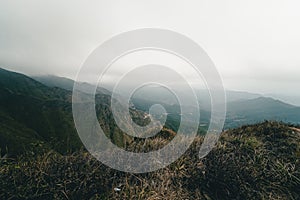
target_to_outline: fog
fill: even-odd
[[[0,0],[0,67],[32,75],[51,74],[74,78],[83,63],[91,52],[99,45],[114,35],[130,30],[148,27],[169,29],[183,34],[195,41],[204,49],[213,61],[218,69],[226,88],[266,94],[273,93],[297,96],[299,92],[300,58],[299,54],[300,50],[300,2],[296,0],[231,0],[227,1],[211,0],[193,0],[189,1],[169,0],[162,1],[156,0],[149,1],[141,0],[124,1],[120,0],[98,1],[79,1],[69,0],[65,1],[53,0],[44,1],[36,0]],[[115,77],[121,71],[115,70],[106,76]],[[124,62],[120,66],[132,65],[132,63]],[[147,55],[139,57],[142,61]]]

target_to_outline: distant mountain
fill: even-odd
[[[266,120],[278,120],[291,123],[300,123],[300,116],[299,107],[288,104],[276,99],[265,97],[259,94],[239,91],[226,90],[227,110],[227,114],[225,128],[230,128],[237,127],[241,125],[257,123]],[[169,117],[167,121],[166,126],[175,130],[178,128],[180,119],[180,109],[179,104],[175,96],[164,88],[156,86],[146,86],[141,89],[136,91],[132,97],[132,101],[137,109],[147,112],[152,104],[162,104],[166,109],[169,114]],[[208,90],[202,89],[196,89],[195,92],[196,93],[201,111],[201,117],[200,124],[205,127],[209,124],[210,116],[210,95]],[[36,78],[42,82],[50,86],[62,87],[66,88],[66,84],[70,88],[74,81],[66,78],[51,76]],[[194,107],[188,104],[183,106],[188,107],[193,113]],[[191,115],[189,120],[193,121],[193,115]],[[181,90],[184,97],[189,95],[184,95],[185,91]],[[189,102],[188,98],[186,102]]]
[[[71,90],[73,89],[74,81],[70,79],[63,77],[56,76],[52,75],[45,75],[41,76],[34,76],[30,77],[41,83],[49,87],[57,87],[62,88],[66,90]]]
[[[247,100],[242,100],[231,102],[229,102],[227,108],[226,127],[237,127],[241,125],[257,123],[266,120],[274,120],[292,123],[300,124],[300,107],[297,107],[272,98],[266,97],[261,97],[253,99]]]
[[[276,120],[291,123],[300,124],[300,107],[294,106],[272,98],[264,97],[258,94],[234,91],[226,91],[227,95],[227,114],[225,124],[225,128],[235,128],[242,125],[258,123],[267,120]],[[180,120],[180,108],[173,95],[164,93],[162,88],[150,87],[152,88],[147,88],[143,91],[137,91],[132,100],[137,108],[146,111],[154,104],[162,104],[166,109],[168,113],[171,113],[170,121],[166,123],[171,127],[175,127],[171,125],[178,124]],[[205,127],[208,125],[211,117],[210,110],[210,99],[208,91],[204,90],[197,90],[197,93],[201,112],[200,117],[200,124]],[[192,105],[183,105],[190,108],[191,113],[195,110]],[[190,121],[193,121],[193,115],[191,115]],[[151,92],[153,92],[153,96],[151,96]]]
[[[297,106],[300,106],[300,97],[299,93],[295,93],[295,95],[290,95],[274,94],[266,94],[265,96],[274,98],[289,104]]]
[[[177,101],[160,87],[156,88],[152,91],[152,87],[149,87],[146,94],[142,92],[137,92],[132,100],[137,110],[135,111],[141,111],[148,112],[150,107],[156,103],[161,103],[167,108],[168,114],[168,119],[166,123],[166,127],[176,131],[179,125],[180,117],[180,107],[176,103]],[[57,87],[72,91],[74,82],[73,80],[67,78],[49,75],[45,76],[41,76],[31,77],[36,80],[50,87]],[[81,83],[81,91],[92,91],[93,85],[86,83]],[[110,91],[103,88],[97,87],[97,93],[111,95]],[[202,114],[204,120],[203,123],[208,123],[206,119],[210,118],[208,113],[203,109]]]
[[[46,75],[42,76],[32,76],[32,78],[41,83],[49,87],[56,87],[61,88],[66,90],[71,91],[73,90],[74,80],[63,77],[56,76],[52,75]],[[88,91],[92,91],[92,89],[94,86],[88,83],[81,83],[82,89]],[[97,87],[97,92],[100,93],[108,95],[111,95],[111,92],[108,90],[102,87]]]
[[[171,106],[178,105],[179,103],[174,95],[169,91],[162,87],[155,86],[145,86],[141,89],[136,91],[133,95],[132,100],[140,105],[143,104],[148,104],[151,102],[161,103],[164,105]],[[43,76],[37,76],[31,77],[34,79],[50,87],[57,87],[62,88],[66,90],[72,91],[74,82],[72,79],[50,75]],[[259,94],[251,93],[247,92],[239,91],[226,90],[226,98],[227,102],[232,102],[240,100],[248,100],[263,97]],[[196,89],[195,93],[199,101],[199,105],[204,112],[210,110],[210,95],[208,90],[202,89]],[[111,95],[111,93],[108,89],[98,87],[96,92]],[[93,88],[93,86],[87,83],[82,83],[82,88],[90,92],[90,88]],[[183,97],[189,95],[184,95],[186,91],[182,90]],[[189,104],[184,106],[190,106]]]
[[[162,87],[143,87],[143,88],[135,93],[135,98],[137,98],[152,101],[159,101],[163,103],[170,104],[178,104],[178,103],[174,95]],[[259,94],[258,94],[239,91],[225,90],[226,96],[226,101],[229,102],[240,100],[245,100],[257,98],[263,96]],[[197,87],[194,91],[198,99],[200,106],[203,106],[203,108],[208,110],[210,107],[210,94],[208,90],[206,89],[197,89]],[[184,97],[189,95],[185,95],[186,91],[183,88],[181,91]]]
[[[71,100],[74,81],[65,78],[49,76],[41,78],[36,78],[36,80],[22,74],[0,69],[0,146],[2,154],[7,148],[10,153],[17,153],[38,146],[43,145],[61,152],[71,151],[83,147],[79,139],[74,125],[72,113],[72,104]],[[296,124],[300,124],[300,108],[271,98],[261,97],[255,94],[229,91],[227,97],[229,96],[231,100],[227,106],[227,115],[225,125],[226,129],[236,127],[247,124],[252,124],[266,120],[277,120]],[[137,123],[143,125],[149,122],[148,110],[154,104],[161,104],[166,108],[167,114],[166,128],[177,131],[181,117],[180,108],[173,99],[169,98],[170,94],[157,90],[151,97],[150,93],[140,92],[133,96],[131,104],[130,113],[133,120]],[[115,144],[122,146],[134,139],[130,136],[123,133],[118,127],[115,122],[110,105],[111,101],[110,91],[100,88],[95,96],[96,108],[96,113],[102,128]],[[210,121],[210,115],[209,106],[203,108],[203,105],[209,105],[208,94],[203,91],[198,91],[201,97],[200,101],[201,117],[200,121],[199,132],[204,133]],[[182,105],[191,111],[189,117],[184,119],[188,123],[199,123],[194,120],[194,107],[190,105]],[[92,85],[81,83],[82,90],[88,93],[91,91]],[[130,120],[123,118],[124,122],[131,123]],[[151,88],[152,91],[158,88]]]
[[[226,92],[227,102],[231,102],[241,100],[248,100],[258,98],[263,96],[259,94],[246,92],[240,91],[226,90]]]

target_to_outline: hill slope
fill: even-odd
[[[2,154],[6,149],[13,154],[18,153],[30,149],[37,144],[45,142],[57,150],[63,152],[78,148],[81,144],[75,130],[72,118],[71,107],[71,93],[59,88],[50,88],[26,76],[21,74],[0,69],[0,118],[1,122],[0,129],[1,144]]]
[[[47,75],[43,76],[33,76],[32,78],[45,85],[49,87],[56,87],[61,88],[66,90],[71,91],[73,90],[74,80],[63,77],[60,77],[52,75]],[[106,89],[101,87],[97,87],[97,92],[102,94],[111,95],[111,92]],[[87,83],[81,83],[82,87],[87,89],[88,90],[89,88],[93,88],[93,86]]]
[[[135,175],[116,171],[103,165],[85,152],[78,152],[74,154],[63,156],[51,151],[35,158],[23,156],[14,161],[5,160],[0,163],[0,199],[12,198],[16,199],[23,198],[37,199],[35,198],[51,199],[56,198],[65,199],[300,199],[300,133],[297,128],[276,122],[265,122],[260,124],[238,128],[224,132],[218,144],[208,156],[201,160],[197,157],[202,138],[198,137],[188,151],[174,163],[167,167],[155,172]],[[147,141],[147,145],[137,143],[131,148],[140,150],[151,147],[155,149],[163,146],[168,142],[162,138]]]
[[[296,124],[300,124],[300,108],[280,101],[272,98],[262,97],[248,100],[242,100],[228,103],[227,110],[226,127],[230,128],[231,127],[236,127],[247,124],[252,124],[264,121],[265,120],[276,120]]]
[[[236,91],[226,90],[227,100],[227,118],[225,128],[231,128],[238,127],[242,125],[258,123],[267,120],[277,120],[292,123],[300,124],[300,108],[272,98],[264,97],[258,94]],[[180,120],[180,108],[174,95],[160,87],[153,87],[149,86],[135,92],[132,98],[132,101],[136,108],[147,113],[152,104],[162,104],[166,109],[169,114],[166,126],[176,131]],[[208,124],[210,119],[210,109],[211,109],[209,92],[207,90],[197,89],[196,94],[198,98],[201,112],[201,118],[200,122],[203,126],[199,127],[199,132],[203,132]],[[50,87],[57,87],[72,91],[74,81],[66,78],[48,75],[46,76],[33,77],[33,78]],[[103,88],[97,88],[98,93],[111,95],[111,92]],[[82,83],[82,87],[88,90],[93,86],[86,83]],[[183,105],[193,112],[194,108],[190,105]],[[193,121],[193,115],[191,115],[189,121]]]
[[[17,154],[31,150],[38,146],[46,147],[62,153],[75,151],[83,147],[81,142],[77,134],[74,123],[72,113],[72,103],[71,101],[72,91],[53,86],[49,87],[37,81],[22,74],[0,69],[0,147],[2,156],[7,153],[12,154]],[[95,96],[97,117],[102,128],[108,137],[118,146],[123,146],[128,142],[132,141],[133,138],[123,133],[117,126],[114,120],[110,106],[111,96],[101,92],[101,88]],[[147,123],[148,118],[144,119],[145,113],[139,110],[131,110],[131,114],[134,120],[141,123]],[[89,91],[90,86],[82,82],[82,89]],[[61,80],[61,78],[56,79]]]

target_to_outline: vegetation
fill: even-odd
[[[198,153],[202,138],[198,137],[186,153],[174,163],[167,167],[152,173],[138,174],[133,174],[116,171],[105,166],[96,160],[87,152],[83,150],[67,155],[62,155],[58,152],[46,150],[38,155],[33,156],[29,154],[22,155],[15,159],[2,159],[0,163],[0,199],[127,199],[300,199],[300,133],[297,128],[279,122],[265,122],[260,124],[242,127],[224,132],[216,147],[203,159],[198,159]],[[157,137],[147,141],[154,148],[163,147],[169,140],[165,137]],[[131,148],[141,150],[150,146],[144,144],[145,140],[131,143]]]
[[[76,131],[72,115],[72,108],[71,101],[73,80],[57,77],[41,77],[38,80],[42,81],[45,85],[22,74],[0,69],[0,147],[2,156],[8,153],[12,156],[28,151],[39,146],[46,149],[52,149],[61,153],[74,152],[80,149],[82,145]],[[109,92],[102,88],[98,88],[95,98],[97,115],[101,127],[109,138],[111,138],[112,142],[121,147],[124,147],[126,143],[133,141],[134,138],[122,132],[115,123],[110,105],[111,99]],[[130,109],[132,120],[138,124],[144,125],[149,122],[149,117],[145,118],[146,114],[145,111],[137,109]],[[177,114],[168,116],[166,127],[175,131],[178,129],[180,116]],[[88,92],[92,86],[82,82],[82,88],[86,88]],[[201,127],[199,133],[203,133],[206,128]],[[179,110],[177,107],[172,110]],[[60,86],[61,88],[55,87]]]
[[[74,125],[71,109],[71,89],[72,81],[56,79],[47,83],[48,78],[43,80],[48,87],[24,75],[0,69],[0,199],[300,199],[300,126],[270,121],[262,123],[225,131],[214,149],[203,159],[198,159],[198,152],[203,138],[202,134],[207,127],[201,127],[199,135],[186,153],[175,162],[165,168],[155,172],[136,175],[117,171],[105,166],[91,156],[83,147],[77,135]],[[166,125],[160,133],[153,137],[145,139],[134,138],[122,132],[115,123],[110,106],[111,97],[108,92],[100,88],[95,97],[96,107],[96,113],[101,127],[113,143],[124,149],[134,152],[147,152],[164,147],[175,135],[179,125],[180,115],[178,106],[165,105],[169,114]],[[229,105],[229,116],[227,120],[227,127],[233,127],[240,123],[260,121],[271,115],[275,116],[280,115],[292,122],[299,122],[299,108],[269,99],[259,98],[248,102],[240,101]],[[131,118],[138,124],[145,125],[150,121],[146,112],[153,102],[135,99],[135,104],[130,111]],[[201,112],[203,119],[209,118],[210,114]],[[92,87],[83,83],[83,87]],[[204,126],[209,122],[204,120]]]
[[[72,114],[71,91],[55,87],[48,87],[22,74],[8,71],[0,68],[0,147],[2,156],[8,153],[11,155],[18,155],[23,152],[39,146],[52,149],[61,153],[74,152],[80,149],[82,145],[75,128]],[[97,93],[95,98],[97,115],[102,128],[107,135],[111,138],[113,142],[119,146],[124,146],[127,140],[131,142],[132,138],[125,136],[115,123],[110,106],[111,97],[107,94],[101,93]],[[133,118],[140,119],[144,112],[135,110],[131,112]]]

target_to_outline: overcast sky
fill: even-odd
[[[299,93],[300,79],[300,0],[294,0],[157,0],[101,0],[69,0],[65,1],[57,0],[0,0],[0,67],[17,71],[28,74],[52,74],[74,78],[81,65],[92,51],[104,41],[112,36],[122,32],[144,27],[164,28],[179,32],[189,37],[202,46],[217,66],[226,87],[232,89],[263,93],[279,93],[292,94]]]

